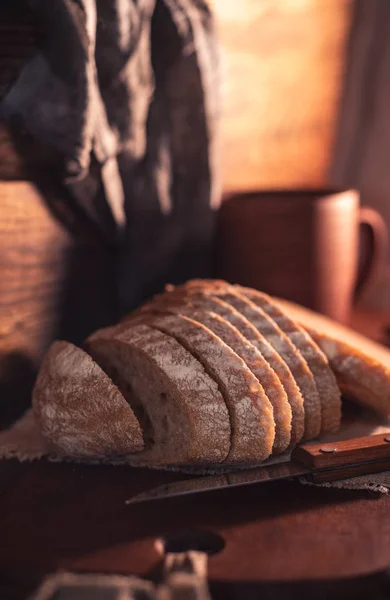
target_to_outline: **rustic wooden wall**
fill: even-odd
[[[85,336],[98,327],[113,322],[117,317],[116,310],[114,253],[84,227],[81,219],[73,219],[68,210],[64,211],[64,204],[54,189],[46,186],[44,192],[30,181],[0,181],[0,425],[11,420],[29,404],[31,387],[41,359],[52,339],[65,338],[80,343]]]

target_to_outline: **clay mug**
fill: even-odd
[[[372,208],[360,206],[359,192],[355,190],[285,190],[281,191],[264,191],[234,194],[224,199],[219,213],[217,226],[215,275],[229,281],[252,287],[306,306],[342,322],[348,322],[353,304],[362,292],[371,285],[379,266],[385,259],[387,240],[387,228],[380,214]]]

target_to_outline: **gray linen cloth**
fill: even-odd
[[[217,158],[219,99],[218,53],[212,16],[205,0],[29,0],[43,31],[41,45],[26,65],[0,104],[0,117],[11,123],[18,123],[57,161],[59,178],[90,219],[99,227],[109,241],[118,246],[118,287],[122,313],[132,309],[148,296],[160,290],[166,281],[179,282],[194,276],[210,276],[210,269],[214,214],[220,198]]]

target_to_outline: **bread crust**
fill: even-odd
[[[277,323],[265,311],[259,304],[255,302],[244,293],[244,288],[233,286],[220,280],[193,280],[184,285],[187,290],[194,291],[201,289],[206,293],[213,293],[231,304],[249,319],[252,323],[267,339],[288,365],[301,392],[303,398],[304,418],[304,439],[312,439],[318,436],[321,430],[321,407],[319,394],[314,377],[307,363],[299,349]],[[293,407],[293,421],[300,423],[302,415],[298,406]]]
[[[313,377],[306,363],[290,340],[264,311],[260,309],[244,295],[240,294],[231,286],[225,282],[210,280],[193,280],[186,284],[176,287],[170,286],[168,292],[155,298],[154,303],[160,305],[170,305],[174,300],[179,298],[198,299],[210,297],[219,299],[228,304],[245,318],[258,333],[262,337],[257,338],[256,344],[265,358],[273,360],[275,365],[284,376],[284,381],[288,387],[288,395],[292,413],[291,444],[296,444],[301,440],[304,434],[305,422],[304,401],[301,386],[306,390],[306,396],[309,392],[318,397]],[[275,353],[279,355],[283,363],[287,365],[287,370],[282,370],[283,364],[274,359]],[[154,302],[149,302],[138,315],[151,309]],[[250,334],[250,330],[246,328],[246,335]],[[316,428],[313,433],[314,438],[317,434]],[[270,354],[269,347],[273,350]],[[249,340],[253,343],[253,337]]]
[[[160,440],[170,436],[164,448],[156,442],[134,458],[136,464],[143,465],[190,464],[212,464],[221,462],[227,457],[230,447],[231,430],[228,410],[216,383],[208,375],[201,364],[173,337],[145,324],[132,324],[132,326],[108,328],[97,332],[86,341],[88,349],[105,370],[110,372],[110,368],[121,369],[122,392],[130,402],[134,402],[134,393],[148,415],[155,435]],[[142,396],[142,385],[137,385],[138,377],[146,388],[150,380],[159,380],[160,389],[155,390],[155,406],[145,405]],[[161,424],[158,415],[161,406],[169,401],[170,415],[174,420],[166,434],[161,430]],[[164,400],[160,402],[161,396],[165,396]],[[128,385],[132,388],[130,395]]]
[[[273,409],[273,414],[275,425],[275,438],[272,450],[272,454],[280,454],[288,448],[291,438],[291,429],[292,411],[285,391],[279,379],[272,368],[255,346],[250,342],[230,323],[215,313],[204,309],[197,309],[190,305],[182,313],[207,327],[233,350],[244,362],[259,382]],[[205,307],[209,306],[207,301]]]
[[[245,330],[245,319],[228,304],[219,299],[207,296],[181,300],[178,297],[177,302],[172,302],[168,305],[163,304],[159,307],[157,302],[152,313],[182,314],[195,320],[207,327],[238,354],[259,381],[273,408],[275,425],[275,438],[273,448],[273,454],[278,454],[284,451],[289,446],[291,439],[291,429],[292,413],[287,394],[279,378],[270,364],[259,351],[255,344],[248,340],[239,329],[243,321]],[[252,336],[260,335],[254,327]],[[283,361],[276,352],[276,361]],[[272,347],[270,347],[271,355],[273,352]],[[233,324],[235,320],[237,327]]]
[[[36,381],[33,393],[33,410],[44,436],[48,440],[54,452],[76,458],[96,458],[131,454],[142,451],[144,444],[140,425],[132,410],[118,389],[91,357],[81,349],[65,341],[57,341],[52,344],[44,359]]]
[[[275,299],[276,303],[293,319],[300,323],[308,332],[320,347],[328,359],[342,392],[352,400],[367,406],[385,417],[390,419],[390,352],[387,348],[340,324],[325,316],[285,300]]]
[[[271,297],[261,292],[238,286],[238,289],[264,310],[279,326],[288,336],[301,353],[308,365],[313,375],[319,395],[321,416],[321,432],[325,433],[337,431],[340,427],[341,417],[341,394],[335,376],[330,367],[329,362],[326,356],[308,333],[297,323],[293,320],[273,301]],[[311,406],[313,413],[318,412],[318,406]]]
[[[154,327],[172,336],[177,340],[202,363],[206,371],[217,383],[226,403],[229,413],[232,430],[231,445],[226,462],[233,465],[246,464],[257,464],[269,457],[272,451],[275,435],[275,426],[272,406],[258,381],[240,357],[226,344],[206,327],[191,318],[180,314],[168,316],[150,316],[148,322]]]
[[[255,326],[238,310],[219,296],[194,290],[189,293],[181,286],[173,291],[158,296],[133,315],[123,321],[122,326],[130,319],[140,319],[144,313],[158,311],[177,312],[177,307],[189,304],[195,308],[208,309],[217,314],[237,329],[261,354],[276,374],[287,396],[292,416],[291,423],[290,440],[293,445],[302,438],[304,429],[303,404],[303,399],[300,391],[287,364]],[[245,310],[245,303],[237,297],[232,299],[239,309],[242,303]]]

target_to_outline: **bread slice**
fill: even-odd
[[[244,362],[257,379],[262,387],[266,396],[272,405],[275,424],[275,438],[272,451],[273,454],[279,454],[288,448],[291,438],[291,424],[292,416],[291,407],[288,402],[287,395],[276,374],[269,364],[254,345],[245,338],[236,328],[223,318],[212,312],[189,306],[182,313],[208,328],[231,348]]]
[[[318,314],[306,308],[284,300],[274,299],[280,308],[293,319],[300,323],[308,332],[316,342],[327,357],[336,377],[342,392],[352,400],[367,406],[385,417],[390,419],[390,350],[347,327],[342,325],[323,315]]]
[[[141,451],[144,446],[140,425],[132,410],[118,389],[97,364],[81,349],[65,341],[58,341],[51,346],[44,359],[36,381],[33,393],[33,409],[44,436],[48,440],[54,452],[72,458],[82,458],[95,459],[132,454]]]
[[[281,357],[288,367],[300,391],[300,396],[292,396],[290,400],[292,412],[292,421],[291,444],[299,443],[305,432],[307,437],[318,435],[318,428],[305,429],[305,404],[318,394],[313,377],[306,363],[290,340],[270,318],[246,297],[237,293],[232,286],[228,286],[224,281],[221,285],[209,284],[209,280],[198,280],[197,284],[193,281],[186,285],[171,290],[167,295],[166,303],[173,294],[186,295],[191,298],[195,294],[209,295],[219,298],[230,305],[250,322],[268,342]]]
[[[301,440],[305,433],[310,436],[316,437],[316,429],[305,430],[305,412],[308,399],[313,396],[312,376],[305,362],[287,337],[273,321],[264,313],[258,309],[255,305],[245,298],[241,297],[237,294],[228,292],[230,293],[222,293],[218,296],[226,301],[244,316],[261,334],[281,357],[289,369],[292,375],[300,392],[300,396],[294,395],[291,402],[292,414],[292,438],[291,442],[294,444]]]
[[[161,294],[135,314],[128,315],[127,320],[138,318],[143,314],[156,311],[169,312],[180,312],[180,308],[189,304],[194,307],[211,311],[223,318],[237,329],[261,354],[279,379],[280,384],[275,386],[272,393],[264,384],[264,389],[273,406],[276,429],[276,435],[273,452],[277,452],[278,424],[278,413],[282,422],[285,409],[285,399],[280,392],[280,385],[284,389],[289,404],[291,415],[301,415],[301,418],[291,418],[291,424],[290,439],[292,444],[296,443],[302,438],[304,425],[303,412],[303,400],[299,389],[287,364],[266,339],[245,317],[232,306],[219,297],[195,291],[189,294],[182,288],[175,288],[178,292]]]
[[[155,313],[162,312],[173,314],[182,314],[200,323],[209,329],[231,348],[241,358],[256,377],[263,389],[272,406],[275,425],[275,438],[273,446],[273,454],[280,454],[289,446],[291,438],[291,426],[292,414],[287,395],[279,379],[269,364],[256,347],[250,342],[230,323],[226,319],[207,309],[218,308],[224,303],[210,297],[202,296],[203,303],[197,307],[189,301],[180,302],[168,306],[164,305],[159,309],[158,305],[155,306]],[[229,312],[230,307],[226,305]]]
[[[259,382],[240,357],[226,344],[209,329],[198,322],[183,315],[178,314],[170,316],[150,316],[150,323],[156,328],[172,336],[177,340],[202,363],[208,374],[217,382],[229,410],[232,433],[230,451],[225,461],[231,465],[256,464],[267,458],[271,453],[275,435],[275,426],[272,406]]]
[[[269,296],[261,292],[238,286],[239,292],[244,294],[258,306],[267,313],[288,336],[300,352],[306,361],[314,377],[321,403],[321,431],[325,433],[339,430],[341,419],[341,394],[334,375],[331,369],[327,358],[310,336],[303,328],[286,314],[283,310],[279,308]],[[313,412],[318,410],[318,407],[313,407]]]
[[[86,341],[88,351],[116,383],[140,420],[144,433],[146,449],[134,457],[134,464],[152,466],[196,464],[204,465],[218,463],[226,459],[230,449],[231,428],[228,410],[216,383],[207,374],[199,361],[174,338],[146,325],[136,325],[125,328],[108,328],[97,332]]]
[[[183,286],[189,293],[201,290],[205,293],[211,293],[220,297],[242,313],[266,338],[285,361],[289,367],[302,394],[304,406],[304,417],[299,406],[293,407],[293,421],[299,422],[304,418],[304,439],[313,439],[319,435],[321,428],[321,407],[319,395],[313,375],[306,361],[299,350],[292,342],[286,334],[262,308],[258,306],[236,288],[220,280],[192,280]],[[180,288],[175,288],[178,293]]]

